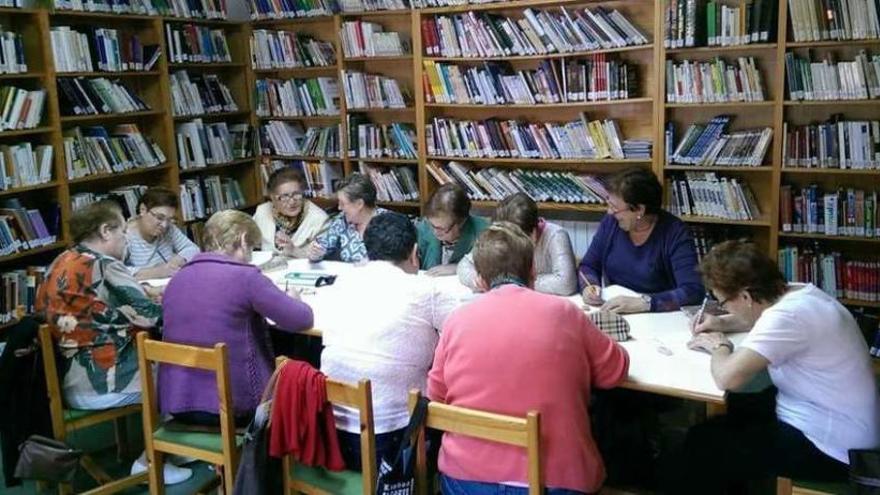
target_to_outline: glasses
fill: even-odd
[[[156,212],[152,210],[148,210],[148,212],[159,224],[176,225],[176,219],[173,217],[167,216]]]
[[[735,295],[730,297],[729,297],[722,300],[718,301],[718,307],[722,310],[726,311],[726,304],[736,297],[738,297]]]
[[[629,208],[625,206],[623,207],[618,207],[609,201],[607,201],[606,206],[606,212],[612,215],[615,215],[628,209]]]
[[[304,198],[304,194],[301,192],[297,192],[295,193],[287,193],[275,195],[275,199],[280,202],[301,202]]]
[[[434,232],[441,235],[445,235],[450,233],[458,224],[458,222],[454,222],[447,227],[443,228],[437,226],[429,222],[430,225]]]

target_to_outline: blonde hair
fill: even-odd
[[[238,248],[242,234],[245,234],[245,242],[251,247],[259,245],[262,237],[261,232],[252,217],[240,211],[231,209],[217,212],[211,216],[205,225],[204,239],[205,249],[213,251],[228,251]]]
[[[487,284],[491,284],[496,280],[503,277],[515,277],[523,281],[528,281],[532,273],[534,245],[530,237],[525,234],[520,227],[511,222],[501,221],[492,224],[481,233],[476,242],[473,249],[473,260],[477,272]]]

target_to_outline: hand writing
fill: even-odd
[[[601,290],[598,286],[594,285],[587,285],[584,289],[581,295],[585,304],[592,306],[601,306],[605,303],[601,296]]]
[[[650,310],[650,308],[646,302],[640,297],[624,296],[617,296],[602,304],[601,310],[610,311],[618,313],[632,313],[645,312]]]

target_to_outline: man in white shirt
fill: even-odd
[[[363,266],[356,267],[339,279],[331,289],[336,300],[347,301],[345,306],[322,318],[323,343],[325,347],[321,357],[321,370],[330,378],[351,382],[366,378],[371,380],[376,438],[377,459],[395,454],[409,419],[407,404],[408,391],[415,387],[425,392],[427,375],[438,339],[438,330],[447,316],[458,304],[458,298],[438,290],[436,279],[417,275],[419,266],[416,229],[405,216],[390,211],[373,217],[364,233],[364,242],[370,261]],[[337,406],[335,413],[343,456],[349,469],[360,469],[359,419],[355,411]]]

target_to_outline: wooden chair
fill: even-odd
[[[244,437],[236,434],[233,413],[226,344],[218,343],[212,349],[157,341],[147,338],[146,332],[137,335],[139,369],[142,381],[143,405],[143,425],[151,495],[160,495],[164,493],[164,454],[170,454],[191,457],[213,464],[223,466],[223,488],[227,495],[232,495],[240,448]],[[160,420],[152,362],[213,371],[216,375],[219,403],[220,433],[169,430]]]
[[[64,441],[71,432],[109,421],[114,421],[117,435],[117,445],[121,450],[120,434],[124,427],[124,417],[141,412],[141,404],[103,410],[86,410],[65,408],[61,388],[55,356],[55,348],[49,325],[42,325],[38,330],[50,408],[50,413],[54,437],[58,440]],[[147,481],[147,472],[114,480],[88,455],[84,455],[80,462],[85,471],[101,485],[84,493],[91,495],[99,495],[115,493],[143,482]],[[63,483],[58,485],[59,494],[68,494],[73,493],[71,484]]]
[[[778,477],[776,495],[834,495],[851,493],[847,482],[835,482],[826,483],[818,482],[807,482],[792,480],[788,478]]]
[[[425,427],[447,432],[525,448],[527,452],[529,491],[529,495],[538,495],[543,493],[543,476],[540,452],[540,416],[538,412],[530,410],[524,418],[491,413],[434,402],[430,402],[426,416]],[[419,434],[416,461],[416,477],[417,493],[424,495],[428,494],[427,465],[424,428]],[[420,396],[419,390],[411,390],[409,400],[409,407],[411,414]]]
[[[290,455],[283,456],[284,489],[285,495],[290,495],[298,492],[313,495],[353,495],[357,494],[370,495],[375,494],[376,482],[375,434],[373,419],[371,384],[369,380],[361,380],[355,385],[330,379],[326,379],[327,399],[330,403],[357,409],[359,413],[361,457],[362,467],[361,472],[347,470],[339,472],[328,471],[322,468],[305,466],[295,462]],[[275,363],[280,367],[288,359],[281,357]]]

